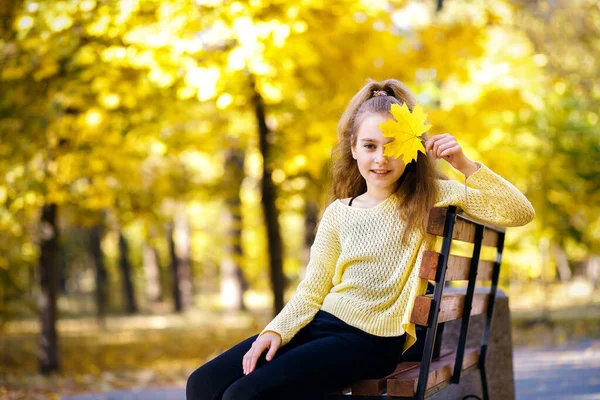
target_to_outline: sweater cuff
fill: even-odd
[[[464,185],[465,203],[468,209],[469,204],[468,193],[468,188],[467,184],[474,181],[476,186],[479,181],[486,179],[481,177],[486,175],[489,170],[482,162],[478,161],[473,161],[479,168],[472,174],[467,177],[465,175]]]
[[[484,167],[487,168],[482,162],[478,161],[473,161],[478,167],[478,169],[472,174],[467,177],[465,175],[465,181],[469,181],[473,180],[473,177],[477,178],[478,175],[481,175],[482,170]]]
[[[258,335],[257,339],[261,337],[264,333],[271,332],[276,333],[280,338],[283,344],[283,338],[282,334],[274,330],[266,329],[265,329]]]

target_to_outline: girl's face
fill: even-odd
[[[387,120],[386,116],[375,114],[368,114],[363,120],[358,129],[356,145],[352,147],[353,158],[357,160],[358,167],[361,174],[366,181],[369,192],[389,192],[390,194],[396,189],[396,183],[403,173],[405,169],[405,165],[401,158],[387,157],[383,155],[384,149],[384,145],[395,139],[384,137],[383,132],[379,129],[379,125]]]

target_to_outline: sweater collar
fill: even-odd
[[[340,204],[342,208],[357,210],[366,212],[369,211],[375,211],[386,208],[387,206],[396,202],[398,194],[397,193],[393,193],[382,201],[374,206],[367,208],[363,208],[354,206],[350,206],[344,203],[339,199],[335,200]]]

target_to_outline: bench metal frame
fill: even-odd
[[[470,266],[468,283],[463,311],[456,355],[454,372],[450,383],[457,385],[460,381],[463,361],[474,292],[476,283],[477,271],[483,239],[484,229],[497,231],[498,237],[497,250],[494,265],[486,315],[486,319],[478,365],[481,377],[483,396],[484,400],[489,400],[489,396],[485,363],[499,275],[505,236],[505,230],[497,227],[490,227],[461,215],[460,218],[473,222],[476,227],[473,252]],[[439,390],[433,391],[434,387],[427,393],[426,388],[438,324],[439,305],[441,301],[444,288],[447,265],[453,239],[453,233],[457,215],[457,206],[448,206],[446,216],[440,261],[441,266],[438,270],[436,275],[432,306],[434,312],[430,312],[424,347],[423,359],[421,363],[419,379],[415,398],[420,400],[430,396]]]

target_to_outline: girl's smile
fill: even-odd
[[[388,170],[370,170],[377,176],[384,176],[392,171]]]

